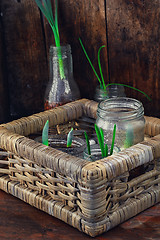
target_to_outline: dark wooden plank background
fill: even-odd
[[[6,76],[7,78],[6,71],[7,73],[5,54],[3,50],[4,50],[3,45],[4,47],[3,36],[3,30],[2,23],[0,20],[0,122],[4,122],[7,118],[9,115],[9,104],[7,92],[7,81]]]
[[[143,102],[145,109],[145,114],[160,117],[160,65],[159,61],[160,57],[159,41],[160,37],[160,0],[133,0],[135,1],[122,0],[59,0],[59,26],[62,45],[66,43],[70,43],[72,48],[74,71],[74,77],[80,89],[81,96],[93,99],[95,88],[98,83],[90,66],[81,48],[78,38],[80,37],[97,71],[98,71],[97,56],[98,48],[102,45],[106,45],[106,48],[102,50],[101,58],[103,71],[106,82],[115,82],[127,84],[136,87],[145,92],[153,99],[150,103],[143,95],[127,88],[127,96],[137,98]],[[43,98],[45,89],[48,79],[48,54],[49,46],[54,43],[53,35],[48,24],[42,17],[36,5],[34,0],[1,0],[0,3],[0,123],[8,121],[12,119],[31,114],[43,110]]]

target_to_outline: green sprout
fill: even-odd
[[[110,83],[106,85],[105,84],[105,83],[102,71],[100,59],[100,55],[101,49],[105,47],[105,45],[101,46],[98,51],[98,61],[99,69],[101,77],[101,80],[97,73],[88,55],[80,38],[79,39],[80,43],[82,48],[84,52],[86,57],[90,64],[92,69],[94,72],[100,84],[100,88],[106,90],[106,88],[110,85],[122,85],[122,86],[130,88],[139,92],[145,95],[150,102],[151,100],[151,99],[147,94],[140,90],[131,86],[124,84],[114,83]]]
[[[110,85],[122,85],[122,86],[130,88],[139,92],[146,96],[149,101],[151,101],[151,99],[147,94],[140,90],[136,88],[125,84],[115,83],[109,83],[111,84],[107,84],[106,87]]]
[[[88,153],[90,155],[91,155],[91,151],[90,146],[89,138],[86,132],[86,130],[84,133],[87,145]]]
[[[67,147],[71,147],[72,142],[73,138],[73,128],[71,128],[71,129],[67,135]]]
[[[103,129],[99,129],[99,128],[95,123],[95,129],[99,144],[101,151],[102,157],[105,158],[103,157],[108,157],[108,145],[106,144],[104,144],[104,134]],[[116,129],[116,125],[115,123],[113,131],[112,142],[110,151],[110,155],[114,154],[113,153],[114,146],[115,140]],[[91,152],[89,140],[88,136],[86,132],[84,132],[85,137],[87,145],[88,153],[91,157]]]
[[[97,73],[87,53],[82,42],[80,38],[79,39],[80,43],[82,48],[84,52],[86,57],[90,64],[92,69],[94,72],[100,84],[100,88],[104,89],[105,90],[106,88],[103,75],[100,61],[100,52],[103,47],[105,47],[105,45],[100,47],[98,51],[98,63],[101,76],[101,80]]]
[[[102,155],[102,157],[105,157],[106,154],[105,153],[104,138],[103,130],[98,128],[98,127],[95,123],[95,129],[98,140]]]
[[[108,145],[106,144],[104,144],[104,133],[102,127],[100,130],[99,128],[95,123],[95,129],[98,140],[100,147],[102,155],[102,157],[107,157],[108,155]],[[112,138],[112,142],[110,151],[110,155],[114,154],[113,153],[114,145],[115,141],[116,129],[116,124],[114,124],[114,126]]]
[[[127,129],[126,130],[126,137],[124,143],[124,148],[128,148],[132,146],[134,142],[134,135],[133,128],[128,125]]]
[[[116,124],[114,124],[114,126],[112,138],[112,142],[110,151],[110,155],[114,154],[113,153],[114,145],[116,132]]]
[[[65,78],[64,71],[62,55],[60,47],[61,47],[60,43],[60,39],[58,25],[58,0],[55,0],[55,19],[53,16],[51,0],[35,0],[36,3],[39,8],[48,21],[53,32],[55,41],[55,44],[57,48],[57,52],[59,63],[59,68],[61,80]]]
[[[42,143],[47,146],[48,146],[48,136],[49,124],[49,120],[47,120],[43,128],[42,133]]]

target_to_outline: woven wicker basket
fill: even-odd
[[[89,162],[83,159],[75,157],[37,142],[27,137],[41,131],[48,118],[51,126],[61,126],[66,130],[66,124],[70,124],[71,121],[76,120],[83,116],[92,118],[96,118],[97,103],[86,99],[82,99],[77,101],[37,114],[19,119],[6,124],[0,125],[0,188],[5,191],[19,198],[33,206],[46,212],[51,215],[56,217],[91,236],[95,236],[109,230],[119,224],[140,212],[160,201],[160,163],[159,159],[160,155],[160,119],[149,117],[145,117],[146,123],[145,132],[149,137],[144,141],[114,155],[94,162]]]

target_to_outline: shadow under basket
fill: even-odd
[[[72,122],[76,122],[74,129],[81,131],[86,130],[86,125],[79,124],[81,117],[96,119],[97,103],[87,99],[82,99],[53,109],[16,120],[9,123],[0,125],[0,188],[6,192],[15,196],[35,207],[46,212],[51,215],[60,219],[83,232],[93,237],[107,231],[160,201],[160,119],[149,117],[145,117],[145,133],[147,136],[146,140],[131,147],[106,158],[100,159],[94,162],[90,162],[86,160],[44,145],[30,138],[42,130],[46,121],[49,120],[51,126],[60,129]],[[88,121],[88,128],[95,128],[89,124],[93,121]]]

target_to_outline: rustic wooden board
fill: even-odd
[[[5,52],[3,50],[3,43],[2,28],[2,23],[0,20],[0,123],[2,123],[8,121],[9,121],[9,108],[8,97],[5,93],[7,90],[7,80],[6,73],[5,73],[7,69],[6,67],[5,60]]]
[[[45,48],[43,35],[39,12],[32,0],[23,0],[19,1],[11,0],[6,0],[1,2],[1,9],[3,16],[2,20],[4,29],[3,28],[6,49],[6,53],[8,72],[8,77],[9,85],[8,94],[10,95],[11,107],[11,114],[15,117],[19,117],[19,115],[27,115],[41,110],[43,106],[43,100],[44,84],[48,76],[46,61]]]
[[[73,22],[72,26],[70,26],[71,32],[73,37],[72,40],[73,58],[74,62],[75,78],[78,82],[82,93],[82,97],[87,96],[92,99],[95,93],[95,86],[99,85],[98,81],[93,72],[83,52],[78,39],[80,37],[93,64],[99,76],[99,72],[97,58],[99,46],[106,45],[106,31],[105,12],[105,8],[104,1],[99,1],[95,0],[89,1],[88,0],[82,1],[75,1],[71,0],[70,3],[70,9],[72,9],[72,14],[70,17],[69,12],[67,18],[69,18],[68,25],[69,28],[69,22]],[[105,80],[108,81],[108,66],[107,47],[101,51],[101,61]],[[66,3],[69,1],[65,1]]]
[[[148,94],[152,99],[152,104],[147,101],[143,95],[131,90],[126,90],[128,95],[137,98],[142,101],[145,105],[147,113],[153,114],[160,109],[157,103],[160,102],[160,57],[159,38],[160,30],[159,25],[160,7],[159,0],[153,1],[142,1],[138,0],[134,1],[111,0],[107,1],[107,5],[106,9],[108,33],[109,51],[109,66],[111,82],[118,82],[128,84],[141,90]]]

